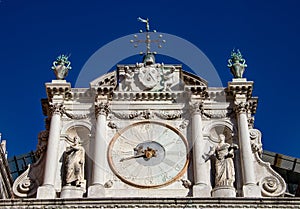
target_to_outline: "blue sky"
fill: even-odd
[[[9,155],[20,154],[35,150],[38,132],[44,129],[40,99],[46,97],[44,83],[56,78],[51,70],[52,63],[57,56],[62,53],[71,53],[72,70],[66,79],[74,85],[80,71],[90,56],[102,46],[120,37],[137,32],[143,26],[135,20],[138,16],[151,18],[151,28],[178,36],[191,42],[204,52],[216,68],[225,87],[232,77],[227,67],[227,61],[233,48],[239,48],[242,52],[247,61],[248,67],[244,75],[249,80],[254,80],[254,95],[259,97],[258,109],[256,114],[255,127],[262,131],[264,149],[300,158],[299,144],[300,138],[298,132],[300,128],[298,103],[300,98],[298,88],[300,73],[298,63],[300,55],[299,51],[300,43],[300,1],[295,0],[277,1],[266,0],[238,1],[231,0],[223,1],[202,1],[198,0],[174,1],[167,0],[161,1],[125,1],[121,0],[107,1],[88,0],[84,1],[73,0],[53,1],[27,0],[0,0],[0,68],[2,75],[0,79],[1,98],[0,107],[0,130],[2,137],[7,140]]]

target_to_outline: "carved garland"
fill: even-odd
[[[78,120],[82,119],[86,119],[90,116],[87,114],[74,114],[66,112],[66,110],[64,110],[63,113],[68,117],[71,119]]]
[[[209,118],[222,118],[229,117],[232,113],[232,111],[230,110],[225,109],[215,110],[210,109],[208,110],[203,110],[203,115],[204,115]]]
[[[161,111],[159,112],[154,112],[154,114],[158,117],[162,119],[169,120],[173,120],[179,118],[181,118],[182,112],[183,111]]]
[[[123,113],[117,112],[111,112],[113,115],[119,119],[133,119],[139,116],[141,114],[137,111],[133,111],[135,112],[126,113],[122,112]]]

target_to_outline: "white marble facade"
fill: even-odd
[[[181,65],[171,65],[148,62],[131,65],[119,65],[115,71],[102,75],[90,83],[90,88],[74,88],[65,80],[55,80],[46,84],[47,98],[42,100],[42,106],[45,117],[46,129],[39,134],[38,149],[39,161],[33,165],[15,181],[13,188],[16,197],[36,197],[42,199],[85,197],[91,198],[104,197],[263,197],[278,197],[284,194],[286,185],[283,179],[266,163],[261,160],[260,155],[262,151],[261,132],[255,128],[253,118],[257,104],[257,98],[252,96],[253,83],[243,78],[235,78],[224,88],[210,88],[205,80],[182,69]],[[84,172],[75,175],[71,182],[66,176],[68,151],[76,142],[75,138],[80,140],[79,146],[83,148],[86,158],[77,160],[74,172],[84,166]]]

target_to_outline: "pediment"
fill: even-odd
[[[91,82],[89,87],[98,89],[107,88],[111,90],[122,91],[133,91],[131,92],[148,91],[156,92],[163,91],[183,91],[185,86],[192,87],[207,87],[207,81],[200,77],[189,72],[183,70],[181,65],[169,65],[159,64],[147,65],[143,65],[143,63],[138,63],[134,65],[117,65],[117,69],[101,76]]]
[[[91,82],[90,81],[90,86],[91,88],[100,87],[115,87],[117,84],[117,71],[115,70],[116,71],[109,72],[97,78]]]

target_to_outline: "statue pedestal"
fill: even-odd
[[[221,187],[217,187],[212,190],[212,197],[236,197],[236,191],[234,187],[226,186],[219,186]]]
[[[196,184],[198,185],[194,185],[193,188],[193,197],[211,197],[211,187],[205,184]]]
[[[85,191],[85,189],[81,187],[69,186],[64,186],[62,189],[61,193],[60,198],[82,198]]]
[[[260,187],[254,184],[255,185],[250,184],[248,185],[244,185],[243,188],[243,196],[246,197],[261,197],[261,191]]]
[[[37,191],[37,199],[52,199],[56,198],[56,191],[54,187],[55,186],[49,185],[42,185],[44,186],[40,186]]]
[[[104,188],[105,189],[103,185],[99,184],[94,184],[96,185],[91,185],[88,189],[88,198],[92,198],[105,197],[105,192]]]

